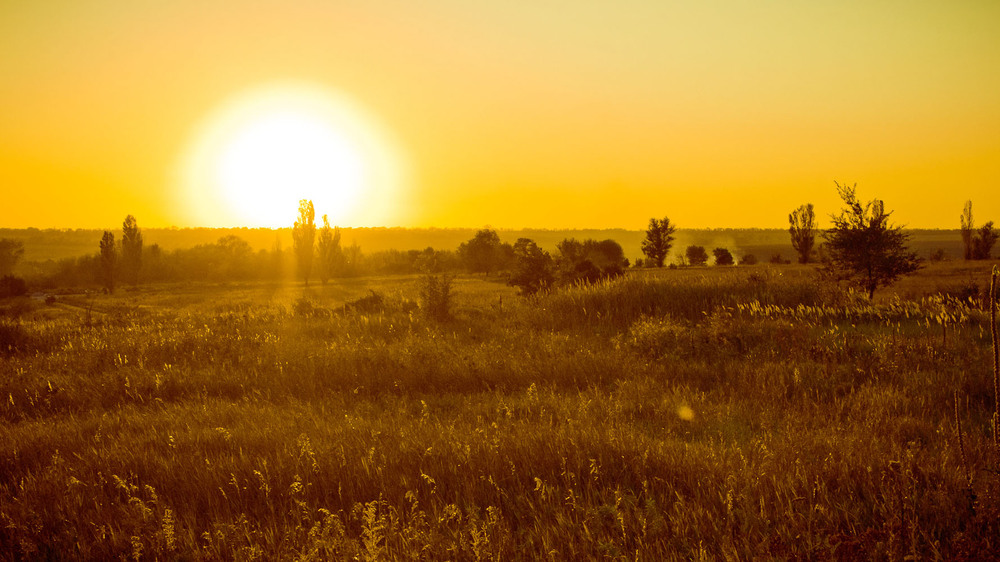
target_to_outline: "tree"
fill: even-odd
[[[308,285],[308,278],[311,272],[313,259],[316,229],[314,221],[315,215],[313,201],[304,199],[299,201],[299,217],[293,227],[293,251],[296,257],[298,273],[303,278],[305,285]]]
[[[900,276],[912,273],[921,267],[921,259],[905,245],[910,237],[902,231],[902,226],[891,226],[888,219],[892,212],[885,212],[883,200],[875,199],[862,206],[855,193],[856,186],[841,185],[836,183],[839,194],[846,206],[838,215],[832,215],[833,227],[823,234],[828,254],[825,269],[827,273],[838,279],[854,281],[871,299],[876,289],[881,286],[888,286]]]
[[[1000,235],[993,230],[993,222],[989,221],[983,225],[972,239],[971,258],[975,260],[983,260],[990,259],[993,246],[994,246]]]
[[[815,238],[815,217],[813,205],[811,204],[802,205],[791,213],[788,218],[790,224],[789,231],[791,237],[792,245],[798,254],[798,261],[803,264],[808,263],[813,249]]]
[[[732,255],[728,249],[724,248],[715,248],[713,251],[713,255],[715,259],[715,265],[722,266],[734,265],[734,259]]]
[[[674,239],[673,235],[676,229],[670,222],[669,217],[665,217],[661,220],[651,217],[646,233],[646,238],[642,241],[641,248],[642,252],[659,267],[662,267],[672,245]]]
[[[17,263],[23,256],[24,252],[23,241],[14,239],[0,239],[0,276],[6,276],[12,274]]]
[[[458,249],[461,260],[470,271],[476,273],[484,273],[487,277],[492,272],[501,268],[504,264],[505,251],[496,231],[487,228],[479,230],[470,240],[461,244]]]
[[[118,258],[114,235],[111,231],[104,231],[102,239],[100,243],[100,260],[102,281],[108,293],[113,293],[115,288],[116,273]]]
[[[339,228],[335,227],[331,229],[327,215],[322,215],[323,225],[319,232],[319,238],[317,247],[319,260],[318,267],[318,274],[322,283],[326,284],[329,278],[340,271],[343,260],[343,252],[340,246],[341,232]]]
[[[964,206],[962,215],[960,216],[961,234],[964,250],[964,259],[968,260],[972,259],[973,253],[973,235],[974,223],[972,209],[972,203],[969,199]]]
[[[622,247],[614,240],[597,241],[590,239],[580,242],[573,238],[565,239],[557,245],[560,255],[558,262],[559,276],[562,283],[571,284],[577,282],[586,282],[591,283],[602,279],[615,277],[622,274],[627,263]]]
[[[121,263],[122,261],[122,272],[126,281],[134,286],[138,284],[139,274],[141,265],[143,242],[142,234],[140,230],[137,226],[137,222],[134,216],[128,214],[123,223],[122,250]]]
[[[548,253],[538,247],[534,241],[526,238],[521,238],[513,245],[514,257],[513,269],[508,284],[512,286],[518,286],[523,294],[530,295],[549,288],[554,280],[552,258]]]
[[[689,264],[693,266],[701,265],[705,265],[708,259],[707,253],[704,247],[692,245],[686,249],[686,257]]]

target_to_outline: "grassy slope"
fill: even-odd
[[[8,302],[1,325],[0,397],[0,556],[254,558],[587,558],[807,558],[991,556],[998,536],[998,463],[988,430],[993,404],[988,325],[982,312],[942,300],[858,302],[816,282],[809,267],[645,271],[622,281],[524,301],[503,285],[466,276],[456,281],[455,319],[442,325],[423,319],[415,307],[418,278],[368,279],[322,287],[194,285],[149,288],[88,302],[82,297],[52,306]],[[943,264],[900,286],[900,295],[920,296],[922,288],[955,290],[986,279],[986,265]],[[343,307],[371,288],[385,295],[382,310]],[[953,392],[959,391],[966,464],[957,444]]]

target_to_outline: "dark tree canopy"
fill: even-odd
[[[128,214],[123,223],[122,248],[122,254],[121,259],[122,271],[125,281],[134,286],[138,284],[142,258],[143,243],[143,239],[141,231],[138,227],[135,217]]]
[[[340,273],[343,267],[344,256],[340,244],[341,232],[338,227],[331,228],[326,214],[322,216],[323,225],[319,231],[319,238],[317,247],[318,259],[318,265],[317,272],[322,283],[326,284],[330,278]]]
[[[549,288],[554,280],[552,257],[546,252],[538,247],[535,242],[527,238],[520,238],[513,246],[514,259],[509,284],[520,288],[522,294],[530,295]]]
[[[299,204],[299,217],[293,227],[293,250],[296,256],[297,270],[307,286],[312,267],[316,229],[314,220],[315,216],[313,201],[302,199]]]
[[[12,274],[15,266],[25,253],[22,240],[6,239],[0,239],[0,276],[4,276]]]
[[[961,235],[963,243],[963,256],[965,260],[973,259],[973,239],[974,223],[971,200],[967,200],[964,206],[963,212],[960,216]]]
[[[458,249],[459,256],[470,272],[489,274],[506,267],[510,257],[510,249],[505,244],[501,244],[499,237],[496,231],[488,228],[479,230],[472,239],[461,244]]]
[[[587,282],[594,282],[601,279],[615,277],[623,273],[626,263],[622,246],[613,240],[596,241],[592,239],[588,239],[581,242],[574,238],[565,239],[557,245],[560,255],[558,265],[560,281],[564,283]]]
[[[700,246],[692,245],[687,247],[685,255],[689,264],[693,266],[698,265],[705,265],[708,259],[708,255],[704,247]]]
[[[826,271],[836,278],[855,282],[871,298],[877,288],[890,285],[900,276],[912,273],[921,267],[920,258],[906,247],[909,236],[902,231],[902,227],[890,225],[888,220],[891,213],[885,211],[883,201],[876,199],[862,205],[855,194],[855,186],[837,185],[838,192],[847,207],[838,215],[832,215],[833,228],[824,233],[827,252]]]
[[[805,204],[796,209],[790,214],[788,218],[790,226],[789,231],[791,238],[792,245],[798,255],[798,259],[799,263],[808,263],[813,250],[815,238],[815,218],[814,209],[812,204]]]
[[[724,248],[716,248],[713,250],[713,254],[715,261],[715,265],[723,266],[732,265],[734,264],[734,259],[731,253],[728,249]]]
[[[104,231],[100,245],[100,259],[102,282],[108,293],[113,293],[115,288],[116,274],[118,258],[114,235],[111,231]]]
[[[676,229],[670,222],[669,217],[665,217],[661,220],[651,218],[646,232],[646,236],[641,245],[642,252],[658,267],[662,267],[672,245],[674,239],[673,235]]]
[[[982,226],[972,238],[971,258],[975,260],[986,260],[991,258],[992,249],[1000,235],[993,228],[994,223],[991,220]]]

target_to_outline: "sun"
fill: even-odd
[[[327,214],[331,223],[346,226],[373,226],[399,224],[404,207],[403,164],[395,143],[368,113],[346,97],[315,86],[282,84],[258,88],[232,99],[211,115],[196,136],[182,163],[183,198],[192,220],[199,226],[287,227],[295,220],[299,199],[312,199],[318,216]]]

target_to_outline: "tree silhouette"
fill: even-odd
[[[24,253],[23,241],[5,238],[0,240],[0,276],[6,276],[12,274],[15,266],[22,257]]]
[[[308,280],[312,267],[316,229],[314,220],[315,216],[313,201],[304,199],[299,201],[299,217],[293,227],[293,250],[296,257],[298,273],[303,278],[305,285],[308,285]]]
[[[676,229],[670,222],[669,217],[665,217],[661,220],[651,218],[646,232],[646,236],[641,245],[642,252],[659,267],[662,267],[672,245],[674,239],[673,235]]]
[[[686,249],[686,257],[689,264],[693,266],[701,265],[705,265],[708,259],[708,255],[704,247],[692,245]]]
[[[828,256],[825,271],[836,278],[853,281],[871,297],[879,286],[888,286],[900,276],[914,272],[921,267],[920,258],[905,246],[910,236],[902,232],[902,227],[890,225],[888,220],[891,213],[884,210],[884,201],[876,199],[862,205],[857,198],[855,191],[856,186],[847,186],[836,183],[839,194],[846,206],[839,215],[832,215],[834,226],[824,234]]]
[[[475,273],[484,273],[487,277],[492,272],[501,268],[504,264],[505,250],[496,231],[487,228],[479,230],[472,239],[461,244],[458,249],[459,256],[468,269]]]
[[[318,274],[322,283],[326,284],[329,278],[338,273],[341,268],[344,259],[342,250],[340,246],[341,232],[337,227],[331,228],[328,219],[327,215],[322,215],[323,225],[320,229],[317,247],[319,260],[318,267]]]
[[[715,265],[722,266],[734,265],[734,259],[731,253],[728,249],[724,248],[716,248],[713,250],[713,254],[715,261]]]
[[[992,249],[1000,235],[993,230],[994,222],[990,221],[983,225],[972,239],[971,258],[975,260],[983,260],[990,259]]]
[[[594,282],[601,279],[615,277],[622,274],[627,263],[621,246],[614,240],[597,241],[590,239],[580,242],[573,238],[565,239],[557,245],[560,255],[558,262],[560,283],[571,284],[577,282]]]
[[[798,254],[798,262],[802,264],[808,263],[813,249],[815,238],[815,217],[813,205],[811,204],[802,205],[791,213],[788,218],[790,226],[789,231],[791,237],[792,245]]]
[[[964,206],[962,215],[960,217],[961,234],[964,250],[963,256],[965,260],[970,260],[973,256],[973,234],[974,224],[971,200],[967,200]]]
[[[100,243],[100,260],[102,279],[104,286],[108,293],[113,293],[115,289],[116,273],[118,258],[114,235],[111,231],[104,231],[102,239]]]
[[[128,214],[123,223],[122,250],[121,263],[122,261],[122,272],[126,281],[130,284],[134,286],[138,284],[139,274],[141,266],[143,243],[143,238],[140,230],[137,226],[137,222],[134,216]]]
[[[514,257],[513,269],[508,284],[512,286],[518,286],[523,294],[530,295],[549,288],[552,284],[554,279],[552,258],[548,253],[538,247],[535,242],[527,238],[521,238],[513,245]]]

